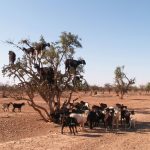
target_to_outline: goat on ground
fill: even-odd
[[[122,104],[117,103],[116,106],[118,109],[122,109],[120,108],[124,105]]]
[[[70,133],[73,133],[75,136],[75,130],[77,134],[77,126],[76,128],[77,124],[77,120],[75,118],[68,116],[62,116],[61,119],[62,129],[61,127],[61,132],[63,135],[63,131],[64,127],[67,127],[68,126],[70,130]]]
[[[23,105],[24,107],[25,103],[11,103],[13,107],[12,111],[15,112],[15,109],[18,108],[18,112],[21,112],[21,109]]]
[[[11,103],[3,103],[2,106],[3,111],[6,112],[4,111],[9,111],[9,107]]]
[[[118,129],[119,125],[120,112],[116,109],[114,109],[114,113],[112,125],[112,129],[114,129],[114,125],[116,125],[116,129]]]
[[[70,117],[76,118],[76,119],[79,125],[80,124],[82,128],[83,131],[84,129],[84,125],[87,121],[88,113],[89,115],[89,110],[85,110],[85,112],[81,114],[73,113],[70,114]]]
[[[106,107],[107,109],[107,104],[103,103],[100,103],[100,107],[102,108],[103,111]]]
[[[128,129],[135,128],[135,120],[136,120],[134,111],[128,111],[130,110],[126,111],[125,116],[125,129],[126,129],[128,125]]]
[[[104,125],[105,127],[105,121],[104,120],[105,116],[104,112],[101,108],[100,106],[94,105],[92,107],[92,111],[89,113],[88,120],[90,124],[90,127],[92,130],[93,126],[100,126],[101,121]]]
[[[88,115],[87,121],[89,122],[90,129],[94,129],[93,128],[98,121],[98,117],[95,111],[93,110],[91,110]]]
[[[120,109],[121,109],[121,126],[123,122],[123,121],[126,117],[126,115],[128,111],[127,106],[122,105]]]
[[[107,129],[108,127],[112,129],[113,127],[113,121],[114,113],[114,109],[112,108],[106,108],[106,112],[104,120],[105,122],[105,128],[107,132]]]
[[[135,128],[136,120],[135,114],[133,109],[130,113],[130,115],[129,128],[127,129]]]

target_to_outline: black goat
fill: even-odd
[[[24,107],[25,103],[11,103],[13,107],[12,111],[15,112],[15,109],[18,108],[18,112],[21,112],[21,109],[23,105]]]
[[[100,103],[100,107],[102,108],[103,111],[106,107],[107,109],[107,104],[103,103]]]
[[[37,63],[36,65],[35,63],[34,68],[36,68],[39,75],[40,75],[40,79],[43,80],[47,80],[48,82],[48,84],[53,84],[54,82],[54,71],[52,67],[43,67],[41,68]]]
[[[106,108],[106,112],[104,120],[105,121],[105,125],[106,131],[108,127],[111,128],[113,128],[113,122],[114,112],[115,112],[113,108]]]
[[[89,115],[90,113],[88,120],[89,118],[90,125],[100,126],[100,122],[102,122],[104,125],[105,127],[105,120],[104,122],[105,115],[103,111],[103,108],[99,107],[101,106],[93,105],[92,108],[92,114],[90,111]]]
[[[85,65],[86,64],[85,60],[79,60],[67,59],[65,63],[65,68],[68,72],[72,66],[72,69],[73,67],[76,72],[76,68],[81,64]]]
[[[127,106],[122,105],[120,109],[121,109],[121,124],[122,126],[122,122],[126,117],[127,111],[128,113]]]
[[[70,130],[70,132],[74,134],[75,136],[75,129],[77,134],[77,126],[76,128],[77,124],[78,124],[76,119],[72,117],[66,116],[62,116],[61,119],[62,129],[61,127],[61,132],[63,135],[63,131],[64,127],[67,127],[68,126]]]
[[[77,86],[78,85],[82,82],[83,76],[79,75],[81,76],[78,75],[77,77],[77,75],[73,78],[72,82],[74,86]]]
[[[98,118],[95,111],[91,110],[93,111],[90,111],[88,115],[87,120],[89,123],[90,129],[93,129],[94,125],[98,122]]]
[[[9,53],[9,64],[14,64],[14,63],[16,59],[16,55],[13,51],[9,51],[8,55]]]
[[[122,104],[116,103],[116,107],[121,110],[121,107],[124,105]]]
[[[35,49],[32,47],[28,47],[30,48],[25,48],[21,49],[27,54],[30,55],[30,53],[33,57],[35,54]]]

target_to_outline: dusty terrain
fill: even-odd
[[[89,94],[83,96],[80,100],[88,101],[91,105],[94,104],[98,104],[102,102],[106,103],[110,106],[112,106],[116,103],[122,103],[126,105],[131,109],[135,109],[137,121],[136,125],[136,129],[130,129],[126,130],[120,127],[118,132],[115,131],[107,132],[107,134],[103,128],[97,128],[90,130],[87,126],[85,132],[81,132],[78,127],[79,133],[75,136],[69,134],[68,128],[65,128],[65,132],[63,136],[60,132],[60,126],[52,123],[46,123],[42,121],[40,117],[31,107],[26,104],[23,108],[21,113],[16,112],[4,112],[0,108],[0,150],[68,150],[72,149],[73,150],[77,149],[84,150],[98,150],[102,149],[109,150],[126,150],[126,149],[130,150],[134,149],[135,150],[149,150],[150,146],[150,95],[131,95],[125,96],[124,100],[120,100],[120,99],[114,95],[110,94],[99,94],[99,96],[89,96]],[[0,104],[7,102],[14,101],[11,99],[6,99],[0,98]],[[44,106],[43,100],[37,97],[37,102]]]

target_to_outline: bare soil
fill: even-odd
[[[105,132],[104,128],[95,128],[91,131],[87,126],[84,132],[78,127],[79,133],[75,136],[70,134],[68,128],[64,128],[64,133],[63,136],[60,132],[61,126],[53,123],[45,123],[41,118],[31,107],[26,104],[22,109],[22,113],[16,112],[11,112],[11,110],[8,112],[4,112],[0,108],[0,150],[71,150],[79,149],[82,150],[101,150],[99,149],[114,150],[149,150],[150,148],[150,95],[139,95],[131,94],[127,96],[122,100],[121,100],[113,94],[99,94],[96,96],[89,96],[89,94],[84,94],[79,100],[83,100],[88,102],[92,105],[93,104],[105,103],[109,105],[109,106],[113,106],[117,103],[122,103],[128,106],[131,110],[134,109],[136,114],[136,129],[125,129],[121,126],[118,131],[117,130]],[[14,100],[5,98],[6,99],[0,98],[0,104],[7,102],[14,102]],[[36,101],[42,105],[46,104],[37,96]]]

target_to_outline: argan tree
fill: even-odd
[[[127,93],[130,88],[130,86],[134,84],[135,82],[135,78],[131,79],[128,78],[124,72],[124,66],[120,67],[116,67],[115,72],[114,70],[115,78],[115,90],[117,93],[118,95],[119,93],[120,98],[123,99],[124,94]]]
[[[27,100],[28,104],[34,108],[34,110],[38,112],[45,121],[53,120],[52,119],[50,114],[54,113],[56,104],[59,110],[61,106],[61,95],[64,93],[68,93],[68,98],[66,104],[72,100],[72,93],[80,89],[84,90],[87,86],[86,81],[83,77],[82,73],[84,73],[83,65],[79,65],[74,71],[74,68],[71,68],[70,71],[65,70],[65,63],[67,59],[73,59],[75,52],[76,48],[82,48],[79,37],[71,33],[63,32],[60,36],[58,41],[49,43],[48,44],[45,40],[42,35],[39,42],[32,42],[27,39],[22,40],[17,43],[10,41],[5,41],[9,44],[22,52],[21,58],[18,58],[14,64],[5,65],[2,71],[4,75],[16,79],[17,83],[16,87],[22,94],[22,99]],[[35,94],[39,94],[43,100],[47,105],[46,107],[39,105],[35,100]],[[78,75],[78,81],[75,80]],[[21,90],[18,89],[23,89],[23,93]],[[14,98],[16,97],[18,96],[14,96]],[[79,81],[80,79],[80,85]]]

